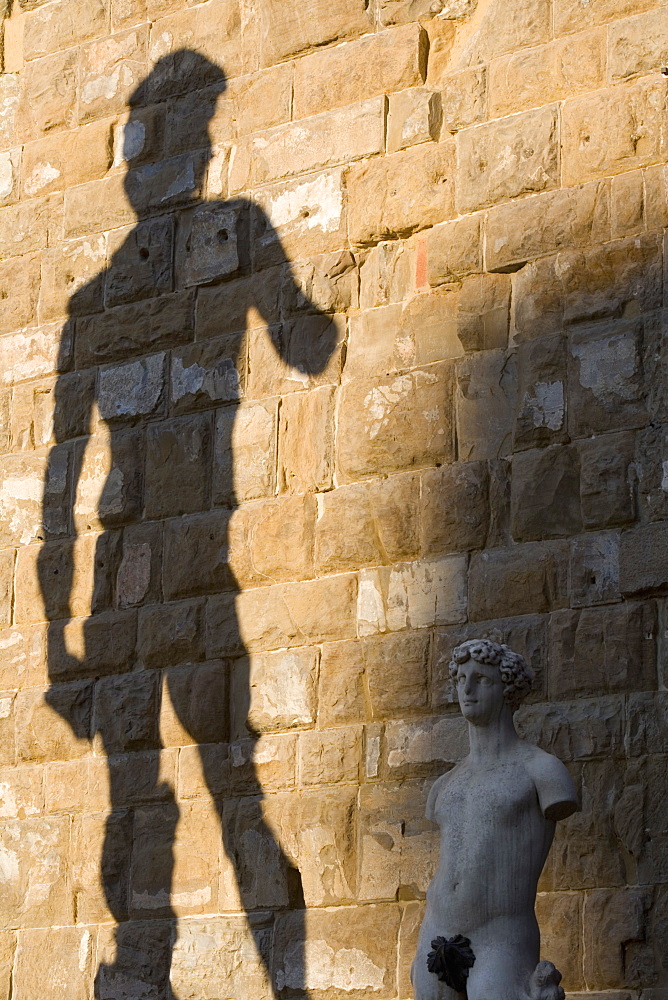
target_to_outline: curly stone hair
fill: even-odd
[[[504,687],[504,698],[514,712],[531,690],[535,675],[523,656],[514,652],[506,645],[486,639],[472,639],[464,642],[454,649],[449,667],[449,673],[452,680],[456,681],[459,666],[471,659],[484,664],[498,667]]]

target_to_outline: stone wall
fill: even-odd
[[[4,72],[0,77],[0,930],[0,995],[15,1000],[167,1000],[169,971],[177,1000],[237,1000],[308,995],[315,1000],[408,1000],[408,970],[438,843],[423,810],[430,781],[466,753],[466,737],[446,680],[450,649],[466,636],[491,635],[526,653],[538,674],[536,690],[520,714],[522,731],[565,759],[581,792],[582,812],[560,826],[538,899],[545,954],[561,968],[568,993],[657,1000],[668,986],[667,629],[668,559],[668,358],[663,235],[668,223],[668,7],[656,0],[124,0],[15,0],[4,21]]]

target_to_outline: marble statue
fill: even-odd
[[[537,884],[554,836],[556,822],[571,815],[578,807],[575,788],[566,767],[555,757],[520,739],[514,727],[513,713],[531,689],[533,674],[524,659],[504,645],[487,640],[469,640],[454,649],[450,670],[462,713],[468,723],[470,747],[468,756],[434,782],[427,802],[427,817],[441,826],[439,868],[427,892],[426,909],[411,975],[416,1000],[460,1000],[463,993],[471,1000],[564,1000],[560,974],[551,962],[540,960],[540,934],[534,910]]]

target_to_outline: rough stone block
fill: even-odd
[[[0,629],[0,686],[6,690],[47,685],[46,654],[46,628],[43,623],[35,626],[14,626],[10,629]]]
[[[393,30],[382,31],[345,45],[309,53],[296,62],[294,88],[295,120],[338,106],[353,104],[379,94],[390,93],[423,84],[427,58],[427,34],[419,24],[408,24]]]
[[[442,556],[434,561],[397,564],[391,569],[387,582],[386,611],[387,627],[392,631],[408,628],[421,628],[436,625],[454,624],[465,620],[467,609],[466,576],[467,556]]]
[[[334,441],[334,387],[323,386],[304,393],[289,394],[281,399],[278,433],[278,485],[281,493],[301,493],[327,490],[332,484]]]
[[[387,152],[393,152],[420,143],[438,139],[441,123],[441,95],[426,88],[411,88],[390,96],[387,129]]]
[[[402,24],[416,20],[419,16],[428,14],[430,6],[427,0],[380,0],[380,18],[381,24],[385,25]]]
[[[656,653],[655,649],[656,623],[656,610],[652,603],[625,603],[601,608],[586,608],[581,611],[560,610],[553,615],[550,627],[550,648],[548,678],[549,697],[555,700],[619,691],[646,690],[656,687]]]
[[[651,888],[646,887],[624,888],[616,889],[597,889],[587,894],[584,906],[584,970],[587,982],[594,982],[602,989],[624,986],[637,986],[651,980],[652,966],[647,967],[647,960],[651,953],[647,941],[649,913],[652,902]]]
[[[84,11],[80,10],[75,0],[64,0],[57,13],[47,6],[36,10],[27,17],[24,29],[24,55],[27,60],[33,60],[60,49],[67,49],[105,32],[109,15],[109,0],[93,0]]]
[[[158,605],[141,609],[139,616],[137,654],[141,662],[148,668],[160,668],[204,659],[204,627],[203,616],[204,610],[202,602],[196,600],[176,602]]]
[[[161,18],[159,9],[148,14],[153,23],[151,59],[185,50],[194,51],[204,56],[210,63],[196,62],[190,54],[183,53],[170,64],[163,65],[162,72],[153,73],[147,95],[147,103],[160,101],[185,92],[201,89],[218,81],[221,65],[228,77],[233,78],[257,69],[259,44],[257,22],[251,20],[243,25],[238,3],[229,3],[224,0],[210,0],[193,8],[177,4],[173,13]]]
[[[424,818],[429,782],[410,781],[399,784],[385,782],[368,784],[362,787],[360,798],[360,899],[369,900],[419,898],[423,896],[436,869],[438,857],[438,835],[431,822]]]
[[[667,583],[664,559],[665,547],[668,542],[668,525],[664,522],[656,522],[633,529],[622,534],[620,552],[620,587],[623,594],[630,594],[648,592],[663,588]]]
[[[76,365],[80,368],[117,361],[126,362],[129,357],[152,353],[164,348],[181,346],[191,340],[194,327],[194,295],[190,293],[180,293],[173,295],[165,295],[153,300],[121,306],[98,315],[77,320],[75,353]]]
[[[43,689],[28,689],[17,693],[15,708],[17,724],[17,753],[19,761],[43,763],[50,761],[80,758],[90,754],[88,739],[91,735],[93,685],[88,682],[54,685],[48,694],[48,704]]]
[[[447,362],[390,379],[356,380],[345,385],[341,393],[338,435],[338,466],[343,480],[351,481],[359,477],[452,461],[453,456],[452,433],[452,368]]]
[[[213,498],[215,503],[231,508],[244,501],[274,495],[276,476],[276,432],[278,399],[268,399],[257,402],[243,402],[237,407],[223,407],[216,412],[214,447]],[[321,389],[308,393],[309,397],[329,390]],[[282,402],[289,407],[292,403],[292,397]],[[297,399],[304,400],[304,396],[300,393]]]
[[[644,191],[643,170],[637,170],[613,177],[611,181],[611,216],[612,234],[614,238],[640,235],[645,228],[644,207]]]
[[[643,327],[637,323],[619,322],[614,324],[604,323],[575,332],[570,336],[569,353],[569,430],[572,437],[584,437],[593,433],[602,433],[608,430],[642,426],[647,420],[645,384],[643,376],[642,339]]]
[[[555,754],[563,761],[581,761],[607,757],[621,758],[625,757],[625,707],[622,697],[605,696],[594,699],[579,699],[573,702],[543,703],[522,706],[514,718],[523,738],[538,745],[547,752]]]
[[[210,794],[217,797],[230,795],[230,744],[219,744],[182,747],[178,753],[178,799],[205,797]],[[249,782],[256,789],[255,765],[250,762],[248,757],[242,750],[239,757],[240,769],[252,772]],[[271,774],[271,760],[268,764],[268,769]]]
[[[0,819],[16,819],[36,816],[44,811],[45,797],[44,787],[45,781],[45,776],[41,767],[37,766],[11,767],[0,769]]]
[[[464,130],[458,134],[458,163],[457,207],[461,214],[526,194],[543,191],[557,186],[559,180],[558,161],[557,119],[554,108],[547,107],[510,118]]]
[[[663,83],[656,79],[648,79],[624,87],[601,91],[565,102],[562,111],[561,141],[564,168],[563,184],[570,185],[660,161],[663,129],[661,115]]]
[[[239,350],[237,338],[223,337],[208,340],[172,354],[170,380],[170,399],[173,412],[177,414],[197,409],[207,409],[214,403],[236,402],[243,395],[246,371],[245,357]]]
[[[389,236],[404,235],[449,219],[455,214],[454,202],[455,149],[452,141],[446,141],[421,149],[411,149],[351,166],[347,173],[348,209],[348,230],[351,241],[356,244],[372,243]]]
[[[377,246],[360,256],[360,296],[359,305],[361,309],[365,310],[400,302],[411,294],[415,285],[415,248],[412,241],[388,241]]]
[[[296,911],[279,917],[276,929],[274,982],[277,989],[306,989],[315,1000],[332,1000],[343,996],[351,1000],[361,1000],[372,991],[377,1000],[385,1000],[396,995],[396,944],[399,928],[400,913],[395,905],[370,905],[363,907],[345,907],[308,909],[305,916]]]
[[[229,564],[228,531],[230,515],[228,511],[222,510],[167,520],[164,527],[164,554],[162,572],[162,580],[164,595],[167,600],[175,600],[223,590],[235,589],[235,577]]]
[[[476,66],[442,77],[437,80],[430,77],[428,82],[439,86],[441,95],[442,117],[442,129],[452,133],[485,120],[487,113],[487,71],[485,66]],[[430,52],[430,69],[431,67],[431,50]]]
[[[309,389],[338,382],[344,357],[343,350],[346,332],[345,316],[324,314],[312,315],[305,314],[272,328],[256,327],[248,334],[248,366],[249,370],[247,394],[250,398],[259,398]]]
[[[532,450],[514,455],[512,465],[511,528],[515,541],[529,541],[544,538],[569,537],[582,529],[582,521],[580,507],[580,476],[578,451],[572,447],[555,446],[548,448]]]
[[[51,130],[69,127],[74,123],[78,69],[78,49],[71,49],[28,62],[22,73],[20,102],[15,122],[15,138],[25,142]],[[9,101],[13,96],[10,91]]]
[[[623,454],[627,461],[634,457],[632,469],[627,474],[628,479],[627,490],[631,490],[631,472],[635,471],[637,478],[637,491],[639,507],[651,522],[668,519],[668,480],[666,476],[668,455],[668,440],[665,427],[650,426],[636,435],[635,457],[629,453],[629,445],[632,450],[633,443],[629,441]]]
[[[250,738],[235,740],[230,746],[229,760],[226,767],[229,771],[232,793],[243,794],[256,794],[259,788],[270,791],[279,791],[294,787],[296,780],[299,738],[296,734],[261,734]]]
[[[426,554],[433,554],[440,551],[451,552],[484,547],[489,519],[488,474],[485,463],[479,462],[459,463],[425,472],[422,478],[420,528],[421,551]]]
[[[466,351],[490,350],[497,348],[505,349],[508,345],[509,319],[511,287],[509,278],[500,274],[471,275],[462,282],[459,304],[457,328],[458,337]]]
[[[593,11],[585,10],[579,5],[578,0],[557,0],[554,16],[554,22],[555,32],[559,34],[572,32],[591,27],[592,23],[603,24],[637,13],[642,10],[650,9],[655,6],[653,0],[603,0]]]
[[[395,779],[425,775],[443,774],[444,764],[454,764],[468,754],[468,736],[465,721],[460,717],[440,717],[417,720],[387,722],[385,729],[386,768],[388,776]]]
[[[153,424],[148,428],[146,449],[147,453],[145,493],[147,517],[161,517],[196,512],[208,508],[211,489],[210,465],[212,428],[209,414],[199,414]]]
[[[581,938],[583,895],[574,893],[540,893],[536,900],[536,911],[541,931],[541,956],[545,956],[562,972],[564,985],[571,991],[585,986],[582,969],[583,948]]]
[[[12,991],[17,1000],[25,1000],[38,993],[47,1000],[54,1000],[67,994],[72,1000],[86,1000],[90,995],[94,973],[95,937],[95,927],[77,926],[23,929],[19,931],[16,949],[14,970],[12,978]]]
[[[93,313],[101,311],[103,306],[103,283],[99,276],[106,262],[106,236],[94,236],[83,240],[60,244],[42,255],[42,275],[39,304],[39,315],[42,322],[62,318],[79,310],[83,313]]]
[[[344,208],[343,169],[337,168],[307,177],[278,183],[259,190],[256,196],[256,203],[262,211],[263,224],[254,230],[254,245],[256,266],[266,267],[284,261],[286,253],[291,259],[347,248],[346,215]]]
[[[258,954],[258,948],[265,959],[269,955],[270,931],[254,926],[250,928],[246,915],[225,913],[225,915],[193,918],[186,921],[180,921],[171,964],[171,983],[176,995],[186,1000],[194,1000],[206,996],[239,996],[248,991],[259,1000],[270,1000],[271,987],[265,966]]]
[[[160,686],[160,678],[155,671],[140,671],[117,677],[104,678],[96,683],[94,708],[96,729],[106,753],[120,753],[157,747]]]
[[[599,534],[588,534],[572,540],[571,573],[572,607],[578,607],[608,603],[621,600],[619,574],[619,556],[620,540],[617,532],[610,532]]]
[[[159,413],[164,400],[165,376],[165,353],[160,353],[143,359],[101,370],[99,375],[98,404],[101,417],[109,421],[126,418],[134,418]]]
[[[350,251],[343,251],[321,255],[302,262],[295,262],[285,271],[282,292],[284,314],[313,313],[317,310],[328,313],[345,313],[358,306],[358,293],[359,277],[356,259]],[[289,280],[292,275],[293,281]]]
[[[149,30],[148,25],[139,25],[128,31],[107,38],[103,29],[90,36],[96,39],[81,49],[78,116],[80,122],[123,112],[131,95],[145,77]]]
[[[86,236],[133,224],[135,220],[135,212],[128,199],[121,175],[111,174],[104,178],[87,182],[67,189],[65,193],[64,214],[64,235],[68,239]]]
[[[10,73],[4,73],[0,80],[0,105],[2,109],[0,116],[0,149],[6,150],[16,145],[16,119],[21,97],[21,79],[18,74]]]
[[[323,728],[360,723],[368,717],[364,679],[364,649],[361,642],[343,642],[325,643],[322,648],[318,695],[318,725]]]
[[[279,498],[241,507],[232,515],[229,532],[229,563],[233,576],[242,589],[258,585],[310,578],[314,575],[314,531],[316,516],[316,501],[309,495]]]
[[[427,275],[429,284],[433,286],[459,280],[466,275],[482,271],[482,249],[481,220],[479,216],[469,216],[459,220],[436,226],[426,234]]]
[[[626,738],[627,751],[630,757],[638,757],[647,754],[662,754],[668,752],[668,697],[665,692],[641,692],[630,696],[628,702],[628,718]]]
[[[496,459],[510,452],[513,418],[516,403],[517,383],[516,361],[513,355],[498,349],[483,352],[457,362],[455,399],[456,407],[457,433],[459,459],[465,461]]]
[[[0,845],[9,865],[3,888],[3,904],[0,919],[3,928],[14,927],[29,928],[73,925],[72,902],[67,883],[67,862],[69,846],[69,817],[57,817],[41,817],[4,821],[0,827]],[[35,970],[34,955],[29,967]]]
[[[414,633],[366,639],[363,646],[364,675],[368,686],[371,709],[374,718],[391,718],[402,714],[404,710],[413,711],[427,708],[427,680],[430,651],[430,637],[426,630]]]
[[[166,669],[164,676],[160,713],[160,741],[163,746],[183,746],[193,742],[203,745],[218,744],[226,740],[229,734],[229,709],[228,670],[225,664],[213,662]]]
[[[334,6],[326,0],[308,0],[308,6],[304,7],[302,0],[271,0],[262,9],[261,29],[262,65],[271,65],[313,47],[363,34],[370,30],[370,16],[364,0],[357,0],[342,7]]]
[[[568,547],[563,541],[545,543],[531,542],[504,549],[489,550],[472,556],[469,583],[470,619],[476,621],[508,616],[543,612],[566,606],[568,600]]]
[[[468,66],[489,62],[493,58],[518,49],[529,48],[547,42],[552,34],[550,5],[544,0],[510,0],[506,2],[496,0],[485,9],[482,18],[474,31],[459,45],[456,54],[458,64]]]
[[[489,80],[490,102],[490,115],[498,117],[564,99],[599,88],[605,83],[606,39],[603,29],[558,39],[546,45],[516,52],[494,61],[491,66]]]
[[[566,429],[566,406],[567,360],[565,339],[560,336],[546,336],[521,344],[517,350],[519,382],[518,391],[518,409],[513,437],[513,449],[517,450],[563,442],[567,440]]]
[[[301,784],[308,786],[347,782],[352,783],[358,782],[361,759],[362,743],[362,726],[340,728],[324,733],[318,731],[302,733],[299,739],[299,752],[298,765]]]
[[[405,475],[384,480],[343,486],[324,494],[319,504],[317,523],[315,527],[315,561],[318,574],[335,572],[368,564],[382,564],[416,556],[418,552],[418,501],[420,485],[417,476]]]

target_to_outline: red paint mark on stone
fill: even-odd
[[[415,284],[418,289],[427,286],[427,251],[426,240],[424,237],[419,239],[417,243]]]

